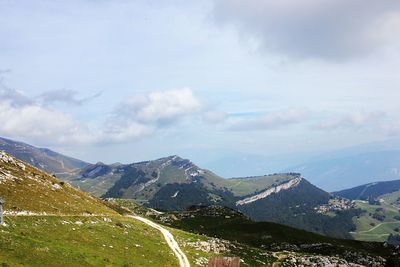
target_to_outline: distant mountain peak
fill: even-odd
[[[90,164],[89,163],[69,157],[63,155],[46,148],[38,148],[31,145],[5,138],[0,137],[0,149],[15,157],[36,167],[49,173],[61,174],[68,173],[77,169],[80,169]]]

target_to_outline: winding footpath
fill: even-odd
[[[380,223],[372,228],[368,230],[353,232],[349,232],[353,234],[353,233],[356,234],[362,234],[367,233],[376,229],[382,225],[391,224],[399,224],[399,222],[383,222],[381,223]],[[386,235],[386,234],[380,234],[382,235]],[[387,234],[387,236],[388,235],[390,234]]]
[[[163,235],[168,245],[174,253],[175,255],[178,259],[180,266],[181,267],[190,267],[190,264],[188,260],[186,255],[184,253],[180,248],[178,244],[175,240],[172,234],[166,229],[158,224],[155,223],[150,220],[147,219],[139,216],[132,215],[128,215],[128,217],[138,220],[160,231]]]

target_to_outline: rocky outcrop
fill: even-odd
[[[290,189],[291,188],[295,187],[301,182],[302,178],[301,177],[297,177],[285,183],[283,183],[277,186],[272,187],[256,195],[240,200],[236,202],[236,205],[245,205],[256,201],[262,199],[266,198],[271,195],[278,192]]]

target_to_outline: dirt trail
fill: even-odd
[[[350,233],[355,234],[360,234],[367,233],[374,230],[382,225],[389,224],[397,224],[400,222],[383,222],[381,223],[380,223],[372,228],[368,230],[354,232],[350,232]]]
[[[180,266],[181,267],[190,267],[190,264],[188,260],[186,255],[184,253],[180,248],[178,244],[175,240],[172,234],[166,229],[158,224],[155,223],[145,218],[139,216],[129,215],[128,217],[138,220],[160,231],[163,235],[167,243],[178,259]]]

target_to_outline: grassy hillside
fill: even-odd
[[[393,181],[385,181],[372,183],[336,192],[334,194],[356,200],[355,202],[357,206],[361,211],[359,215],[354,217],[353,221],[356,227],[351,233],[352,237],[358,240],[373,241],[378,241],[382,242],[387,240],[390,234],[396,235],[400,234],[400,180],[395,180]]]
[[[7,266],[116,266],[177,266],[177,261],[158,231],[139,222],[119,216],[104,217],[56,216],[37,216],[31,217],[25,216],[23,217],[6,217],[7,227],[1,227],[0,244],[0,266]]]
[[[357,205],[363,212],[359,216],[352,218],[356,226],[355,230],[351,232],[352,236],[357,240],[374,241],[379,241],[381,242],[386,241],[390,234],[400,234],[400,216],[399,207],[384,203],[378,203],[374,205],[363,201],[356,201]]]
[[[106,205],[107,203],[82,192],[35,168],[12,157],[1,151],[0,156],[0,195],[5,201],[5,225],[0,225],[0,266],[168,266],[177,266],[178,262],[159,231],[133,219],[121,216],[118,212]],[[208,259],[213,253],[203,252],[202,256]],[[196,235],[182,233],[192,240]],[[196,261],[198,256],[194,254],[190,257]]]
[[[393,251],[391,247],[386,247],[382,244],[378,243],[370,243],[351,240],[336,239],[316,234],[282,225],[268,222],[254,222],[234,210],[218,206],[202,208],[196,208],[186,211],[162,213],[150,210],[140,206],[131,201],[116,199],[112,201],[132,210],[139,214],[150,217],[159,222],[169,226],[178,228],[191,233],[214,237],[218,239],[227,240],[236,247],[240,247],[247,253],[235,251],[236,255],[241,255],[249,253],[254,257],[253,266],[264,266],[257,261],[261,259],[268,260],[268,264],[280,262],[276,259],[280,254],[285,260],[288,253],[295,253],[297,261],[301,256],[312,254],[317,258],[321,255],[325,257],[339,256],[340,258],[355,262],[362,264],[362,259],[368,259],[376,257],[388,257]],[[296,266],[292,263],[282,260],[287,266]]]
[[[14,158],[3,152],[0,152],[0,196],[5,200],[4,209],[8,212],[16,212],[27,211],[40,213],[57,214],[81,214],[115,214],[115,212],[104,206],[100,200],[78,190],[74,188],[67,183],[61,181],[43,172],[36,168]]]

